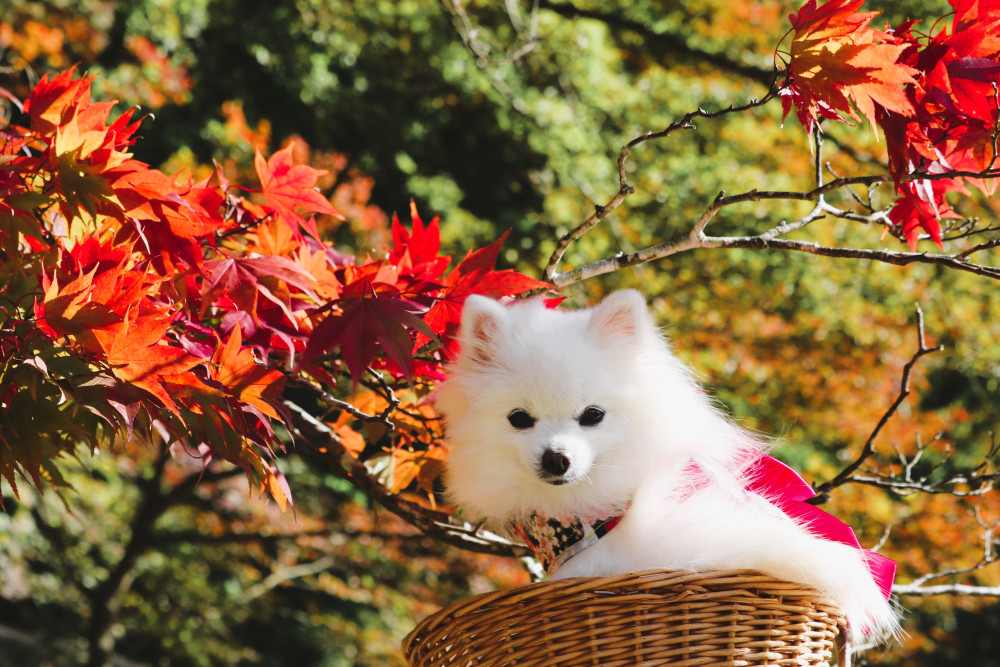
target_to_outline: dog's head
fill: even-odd
[[[454,501],[477,517],[507,519],[535,511],[555,517],[562,514],[584,515],[627,504],[644,467],[649,465],[638,434],[658,390],[642,379],[648,375],[648,365],[668,353],[639,292],[629,290],[614,293],[593,309],[578,311],[550,310],[538,299],[505,306],[484,297],[469,297],[464,308],[460,335],[461,351],[438,393],[437,404],[444,414],[451,451],[447,466],[447,484]]]

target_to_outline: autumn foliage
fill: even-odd
[[[358,261],[321,240],[315,216],[343,217],[314,186],[322,171],[293,162],[291,145],[266,159],[258,152],[255,164],[260,189],[235,187],[221,174],[198,183],[182,175],[169,176],[131,157],[141,120],[131,110],[110,121],[113,103],[91,101],[91,78],[77,78],[72,70],[41,80],[19,110],[0,124],[0,474],[17,491],[17,476],[60,484],[55,458],[73,453],[79,441],[96,448],[135,431],[155,431],[207,461],[218,456],[242,467],[253,485],[285,505],[291,492],[274,462],[274,452],[286,445],[275,430],[289,418],[281,396],[289,380],[336,391],[374,382],[412,387],[440,376],[464,297],[475,292],[501,298],[546,285],[517,272],[494,270],[501,241],[471,253],[448,272],[452,259],[441,255],[437,219],[425,225],[414,209],[409,230],[393,219],[393,249]],[[349,419],[334,424],[350,432]]]
[[[790,18],[794,34],[787,57],[787,81],[781,91],[786,116],[794,105],[800,121],[811,133],[820,119],[864,119],[881,130],[886,140],[890,172],[899,196],[888,217],[914,250],[922,229],[938,246],[942,245],[940,219],[958,216],[947,203],[947,193],[965,193],[968,183],[991,195],[995,188],[998,127],[1000,68],[1000,5],[984,0],[948,0],[955,11],[951,20],[925,29],[916,20],[882,31],[870,26],[879,12],[859,12],[864,0],[831,0],[821,5],[811,0]]]
[[[306,387],[323,407],[318,411],[346,451],[361,460],[388,456],[391,473],[382,480],[393,493],[415,481],[429,491],[444,452],[432,409],[419,401],[442,375],[442,363],[451,355],[462,302],[469,295],[513,296],[548,286],[521,273],[495,269],[502,238],[456,262],[441,254],[438,220],[425,224],[413,206],[409,228],[392,218],[392,247],[357,258],[325,241],[319,221],[345,217],[315,185],[325,172],[295,161],[291,144],[268,157],[255,153],[256,184],[230,183],[221,168],[205,180],[163,173],[131,156],[142,120],[133,109],[114,117],[114,102],[91,100],[91,79],[69,70],[42,79],[23,103],[5,90],[7,115],[0,118],[0,475],[16,490],[18,477],[60,484],[56,458],[72,454],[80,441],[96,449],[134,432],[155,432],[207,461],[220,457],[243,468],[253,486],[285,505],[291,493],[275,463],[275,452],[288,445],[286,387]],[[995,187],[1000,71],[1000,4],[983,0],[951,0],[954,16],[924,30],[918,22],[876,29],[876,12],[861,12],[862,0],[810,1],[791,17],[790,43],[777,52],[776,94],[812,134],[827,120],[870,123],[884,139],[897,199],[886,220],[914,250],[922,234],[941,246],[941,219],[956,216],[947,199],[973,186],[990,195]],[[389,420],[400,427],[391,442],[379,444]]]

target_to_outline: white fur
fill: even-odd
[[[741,476],[763,444],[722,415],[662,339],[638,291],[615,292],[593,309],[572,311],[546,309],[539,299],[505,305],[474,295],[465,303],[460,336],[461,350],[435,400],[445,417],[450,450],[446,479],[451,498],[473,518],[486,520],[497,530],[531,514],[593,518],[629,508],[620,524],[604,538],[567,562],[554,577],[609,575],[654,567],[689,570],[755,569],[776,577],[812,586],[838,603],[853,628],[871,628],[870,636],[881,637],[898,631],[896,613],[878,590],[858,550],[817,537],[772,507],[742,492]],[[542,479],[540,459],[546,449],[558,450],[570,459],[567,483],[556,486]],[[723,472],[715,482],[692,490],[688,472],[690,461],[699,459]],[[530,429],[515,429],[506,418],[513,409],[525,410],[538,421]],[[596,426],[582,427],[577,418],[589,405],[602,408],[606,417]]]

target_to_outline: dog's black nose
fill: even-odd
[[[562,476],[567,472],[570,467],[570,460],[564,453],[548,449],[544,451],[541,459],[542,469],[549,474],[556,476]]]

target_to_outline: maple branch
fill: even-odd
[[[252,231],[274,216],[274,212],[269,212],[258,218],[253,218],[250,223],[239,225],[228,230],[215,232],[215,236],[217,240],[221,240],[226,239],[235,235],[240,235]],[[235,216],[236,206],[230,205],[225,214],[223,219],[227,221],[231,220]]]
[[[929,475],[916,480],[906,480],[900,481],[888,476],[877,475],[868,477],[856,475],[845,481],[891,490],[902,496],[909,495],[913,493],[946,494],[958,497],[969,497],[985,495],[994,489],[994,484],[1000,477],[1000,473],[966,475],[957,473],[945,479],[937,481],[929,481]],[[960,485],[972,487],[970,491],[948,487],[955,487]]]
[[[450,514],[432,510],[392,493],[368,472],[367,468],[344,447],[334,432],[296,404],[286,400],[285,404],[292,413],[293,422],[292,427],[298,439],[310,443],[311,449],[319,455],[335,474],[345,479],[371,499],[417,528],[430,537],[457,547],[474,552],[511,557],[520,557],[530,555],[527,547],[512,543],[498,536],[467,523],[458,523]]]
[[[993,239],[989,241],[979,244],[957,254],[956,257],[963,260],[975,253],[995,248],[1000,246],[1000,239]]]
[[[336,559],[331,556],[324,556],[316,560],[285,567],[281,567],[272,572],[268,576],[245,592],[241,599],[242,604],[249,603],[281,585],[292,580],[318,574],[333,567],[336,563]]]
[[[946,242],[950,242],[996,232],[1000,232],[1000,225],[995,225],[979,226],[979,217],[964,218],[960,222],[951,220],[947,226],[942,229],[942,241]]]
[[[389,431],[394,430],[395,426],[389,418],[400,404],[400,400],[396,396],[390,385],[380,373],[369,367],[367,370],[369,374],[374,380],[383,397],[387,401],[387,405],[379,416],[379,420],[389,424]]]
[[[890,175],[871,175],[836,179],[808,191],[766,191],[754,190],[730,196],[721,191],[694,224],[687,234],[667,242],[593,262],[564,273],[554,271],[567,247],[604,218],[609,211],[599,207],[597,213],[561,239],[545,270],[547,279],[561,287],[600,275],[696,249],[713,248],[773,249],[803,252],[830,257],[863,259],[901,266],[917,263],[932,264],[1000,280],[1000,268],[969,262],[968,257],[973,253],[1000,246],[1000,240],[994,240],[955,254],[894,251],[826,246],[813,242],[784,239],[779,237],[802,228],[826,215],[867,223],[888,223],[886,210],[864,215],[839,209],[827,203],[823,198],[825,194],[852,185],[872,185],[892,180]],[[708,236],[703,232],[714,217],[724,208],[732,205],[764,200],[816,201],[816,205],[806,216],[792,223],[784,222],[761,234],[740,237]],[[628,195],[621,190],[608,204],[616,206]],[[908,176],[905,180],[917,180],[925,175],[917,173]],[[624,149],[618,165],[627,154]],[[948,172],[952,178],[959,172]]]
[[[895,449],[901,470],[897,473],[893,468],[889,474],[873,472],[871,476],[854,475],[849,481],[891,490],[902,496],[914,493],[947,494],[957,497],[983,496],[993,489],[1000,475],[994,468],[1000,448],[994,433],[991,445],[980,463],[974,467],[955,471],[937,480],[932,479],[951,461],[952,452],[949,448],[944,459],[931,467],[927,472],[917,475],[914,470],[929,447],[918,441],[917,453],[909,457]],[[941,438],[939,433],[933,440]],[[960,486],[969,488],[963,490]]]
[[[1000,597],[1000,586],[993,587],[961,584],[949,584],[930,586],[924,586],[908,584],[902,585],[897,584],[892,586],[892,592],[897,595],[914,596],[955,595],[982,597]]]
[[[821,256],[870,260],[898,266],[904,266],[917,263],[937,265],[994,279],[1000,281],[1000,268],[964,261],[960,255],[948,254],[905,252],[824,246],[817,243],[778,239],[770,240],[759,237],[731,237],[707,238],[704,244],[698,247],[727,248],[770,249],[788,250],[808,253]]]
[[[317,393],[323,401],[333,409],[339,409],[366,423],[378,423],[386,427],[388,432],[394,431],[396,427],[391,418],[392,414],[398,409],[401,402],[395,394],[392,388],[382,375],[372,368],[367,368],[368,373],[375,382],[369,381],[362,382],[365,386],[380,393],[387,403],[386,407],[378,414],[369,414],[357,408],[349,402],[338,398],[329,392],[319,383],[301,375],[296,375],[291,379]]]
[[[813,130],[811,134],[811,138],[813,142],[814,162],[814,180],[817,187],[822,187],[823,183],[823,144],[824,140],[819,124]]]
[[[395,426],[387,416],[392,412],[377,415],[369,414],[357,408],[349,402],[338,398],[326,390],[320,383],[302,375],[298,374],[291,377],[291,380],[317,393],[324,403],[328,404],[331,409],[339,409],[364,422],[371,423],[377,422],[383,424],[390,430],[394,430]]]
[[[983,530],[982,536],[983,554],[979,561],[973,565],[965,568],[955,568],[926,574],[905,585],[893,585],[893,592],[902,595],[924,596],[945,594],[958,595],[987,596],[1000,596],[1000,586],[995,587],[968,585],[954,583],[928,586],[927,582],[942,578],[962,575],[980,571],[990,565],[1000,560],[993,545],[997,542],[996,532],[1000,526],[1000,520],[990,524],[985,521],[977,507],[975,511],[975,518]]]
[[[765,104],[777,95],[776,78],[763,98],[753,99],[741,106],[732,106],[712,112],[699,108],[688,113],[662,130],[655,132],[649,131],[633,139],[623,146],[617,159],[618,175],[618,191],[605,205],[595,205],[595,211],[589,218],[559,239],[543,271],[546,279],[560,287],[578,280],[562,283],[558,282],[562,277],[576,273],[572,272],[565,274],[557,273],[557,268],[569,246],[584,235],[603,220],[636,190],[628,181],[626,173],[626,163],[634,148],[649,141],[665,138],[679,130],[696,129],[692,122],[695,118],[714,119],[732,113],[739,113]]]
[[[902,183],[970,178],[991,179],[1000,177],[995,148],[1000,131],[1000,116],[993,136],[994,158],[980,171],[952,170],[934,173],[919,169],[904,175],[880,174],[852,177],[836,177],[824,185],[822,149],[824,138],[818,125],[812,131],[815,188],[807,191],[752,191],[728,197],[722,191],[696,222],[687,235],[633,252],[620,252],[613,257],[589,263],[572,271],[560,273],[558,267],[568,247],[600,223],[636,189],[628,183],[625,166],[633,148],[644,142],[668,137],[679,129],[694,129],[694,118],[715,118],[729,113],[742,112],[770,101],[788,84],[788,70],[774,71],[766,96],[744,105],[708,112],[701,108],[688,113],[659,132],[648,132],[633,139],[622,148],[617,158],[618,176],[618,191],[603,205],[598,204],[590,217],[559,239],[543,271],[547,280],[559,288],[600,275],[699,248],[736,248],[757,249],[770,248],[793,250],[834,257],[867,259],[897,265],[916,263],[936,264],[1000,280],[1000,268],[970,263],[967,259],[973,254],[1000,246],[999,238],[951,255],[831,247],[807,242],[779,240],[775,238],[801,228],[825,214],[866,224],[879,223],[898,236],[902,233],[887,215],[892,206],[882,210],[864,202],[849,188],[853,185],[873,186],[885,182]],[[720,210],[739,203],[764,200],[811,200],[818,203],[806,218],[791,224],[783,223],[763,234],[740,237],[711,237],[704,235],[705,228]],[[871,212],[866,214],[834,208],[825,201],[825,194],[845,188],[851,198]],[[568,3],[555,4],[543,1],[542,7],[558,6],[575,16],[587,15]],[[1000,99],[1000,91],[994,86],[995,92]],[[779,85],[782,76],[786,81]]]
[[[918,305],[916,311],[916,324],[918,348],[911,358],[904,366],[900,382],[900,388],[896,398],[879,420],[863,446],[859,455],[832,479],[815,487],[815,496],[807,501],[813,504],[821,504],[828,499],[830,490],[850,481],[853,475],[874,452],[874,443],[884,427],[911,393],[910,382],[913,369],[921,358],[932,353],[942,350],[943,346],[928,347],[926,342],[923,313]]]

